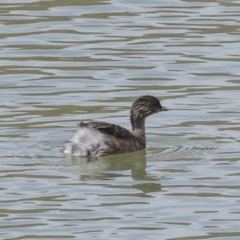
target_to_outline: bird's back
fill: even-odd
[[[133,135],[130,131],[122,127],[117,125],[104,122],[95,122],[83,123],[83,122],[79,124],[79,127],[74,134],[68,141],[64,143],[63,148],[63,152],[67,154],[72,154],[78,156],[97,156],[115,153],[131,152],[137,150],[143,149],[145,146],[138,141],[137,137]]]

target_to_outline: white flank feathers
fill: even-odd
[[[105,151],[107,148],[106,144],[104,142],[104,135],[100,132],[94,129],[85,127],[79,127],[72,137],[68,141],[63,144],[63,149],[64,147],[63,153],[68,154],[70,154],[78,156],[84,156],[93,155],[98,156],[103,155]]]

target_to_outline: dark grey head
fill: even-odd
[[[135,100],[133,104],[132,103],[131,113],[133,113],[139,117],[143,117],[146,118],[146,117],[158,112],[162,111],[166,111],[169,110],[162,106],[157,98],[153,96],[145,95],[146,96],[142,96]]]
[[[153,114],[157,113],[161,111],[168,111],[168,109],[162,106],[157,98],[153,96],[145,95],[146,96],[142,96],[135,100],[133,104],[132,103],[131,113],[131,120],[133,127],[137,124],[138,126],[137,120],[139,123],[143,121],[143,124],[145,119],[145,118]]]

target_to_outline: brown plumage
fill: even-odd
[[[146,95],[138,98],[134,102],[131,109],[130,114],[130,118],[132,126],[132,132],[122,127],[117,125],[104,122],[92,122],[86,123],[80,122],[78,130],[74,134],[70,140],[64,143],[63,148],[63,152],[67,154],[71,154],[79,156],[90,156],[97,155],[97,156],[116,153],[130,152],[143,149],[146,147],[145,129],[145,118],[155,113],[162,111],[167,111],[167,109],[161,106],[159,100],[155,97]]]

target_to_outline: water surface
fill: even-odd
[[[9,1],[5,0],[0,2],[0,117],[0,238],[4,240],[37,239],[153,239],[184,240],[201,239],[236,240],[240,238],[239,222],[240,218],[240,186],[239,182],[240,170],[239,114],[240,66],[239,58],[240,40],[240,1],[182,1],[178,0],[164,1],[124,1],[120,0],[58,1],[29,0]],[[143,94],[156,95],[170,111],[147,118],[147,149],[139,152],[109,156],[91,160],[61,155],[61,144],[70,137],[78,122],[94,120],[113,122],[130,129],[129,109],[134,99]]]

